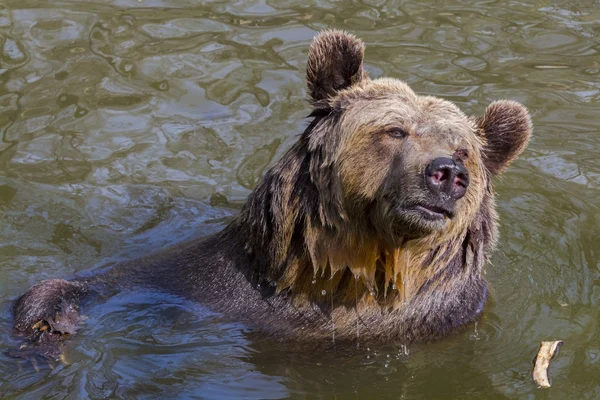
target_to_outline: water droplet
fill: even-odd
[[[368,359],[370,359],[370,356],[368,355],[365,357]]]
[[[260,289],[261,287],[260,283],[257,284],[257,289]]]
[[[316,279],[313,279],[311,283],[314,285],[316,283]]]
[[[321,293],[322,295],[326,295],[326,290],[322,290]]]
[[[393,284],[392,287],[393,290],[396,290],[397,288],[396,284]]]

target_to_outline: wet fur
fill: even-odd
[[[197,301],[278,339],[305,341],[353,341],[428,340],[442,335],[473,320],[482,310],[487,294],[487,284],[482,275],[483,267],[497,240],[497,225],[492,178],[504,170],[525,148],[532,130],[527,109],[511,100],[492,103],[482,118],[468,118],[452,103],[433,97],[416,95],[405,83],[392,79],[370,80],[362,67],[364,45],[353,36],[339,31],[325,31],[311,44],[307,69],[308,87],[314,109],[309,125],[296,144],[268,171],[249,197],[239,216],[223,231],[203,241],[182,244],[146,258],[123,263],[87,277],[77,277],[72,280],[49,280],[33,287],[14,304],[15,328],[36,342],[47,336],[73,332],[78,323],[80,302],[90,294],[141,286],[161,289]],[[437,154],[470,155],[465,161],[472,181],[454,216],[441,230],[428,231],[409,216],[398,226],[389,223],[394,218],[386,202],[396,182],[407,182],[405,189],[419,199],[416,182],[407,171],[421,171],[426,161]],[[395,149],[393,142],[384,142],[378,131],[399,122],[410,137],[411,155]],[[401,158],[407,169],[389,167]],[[46,321],[51,329],[39,331],[39,321]],[[55,323],[63,314],[71,324]]]

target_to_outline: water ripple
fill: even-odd
[[[502,224],[499,249],[486,269],[492,296],[480,321],[440,342],[413,346],[408,360],[399,353],[400,344],[313,354],[289,354],[276,344],[250,340],[243,327],[228,323],[193,305],[157,294],[121,296],[89,310],[89,329],[67,347],[72,364],[38,371],[24,365],[20,372],[11,359],[0,354],[0,397],[117,397],[372,398],[535,398],[539,395],[529,378],[532,358],[541,339],[564,339],[565,345],[552,367],[553,387],[548,398],[598,398],[599,361],[600,254],[598,248],[600,177],[597,112],[600,95],[598,7],[582,0],[561,3],[500,1],[407,2],[399,0],[329,1],[113,0],[29,2],[6,1],[0,7],[0,223],[0,339],[10,344],[10,305],[28,286],[44,278],[66,276],[104,262],[138,255],[155,248],[215,232],[230,220],[267,167],[291,145],[306,125],[309,111],[303,79],[308,43],[315,33],[327,26],[350,30],[367,42],[366,67],[372,77],[390,76],[406,80],[419,92],[447,97],[471,114],[481,115],[490,102],[501,97],[521,100],[531,109],[536,132],[528,150],[495,185]]]

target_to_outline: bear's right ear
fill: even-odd
[[[337,30],[326,30],[317,35],[310,46],[307,67],[307,85],[314,105],[319,108],[319,103],[325,103],[329,97],[334,96],[337,92],[350,86],[367,77],[362,67],[364,52],[364,43],[353,35]]]

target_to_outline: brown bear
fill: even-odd
[[[453,104],[437,97],[416,95],[404,82],[391,78],[371,79],[363,69],[364,44],[357,38],[341,31],[324,31],[314,39],[308,54],[307,82],[313,108],[312,121],[296,143],[266,174],[250,195],[239,216],[221,232],[203,240],[183,244],[146,257],[118,264],[89,276],[47,280],[31,288],[14,305],[15,328],[34,342],[43,343],[64,340],[80,323],[80,305],[83,299],[124,288],[145,287],[163,290],[202,303],[229,318],[240,321],[273,338],[297,341],[373,342],[426,340],[438,337],[473,320],[482,310],[489,290],[481,271],[495,244],[498,233],[492,181],[526,148],[532,129],[527,109],[514,101],[497,101],[488,106],[483,117],[468,117]]]

